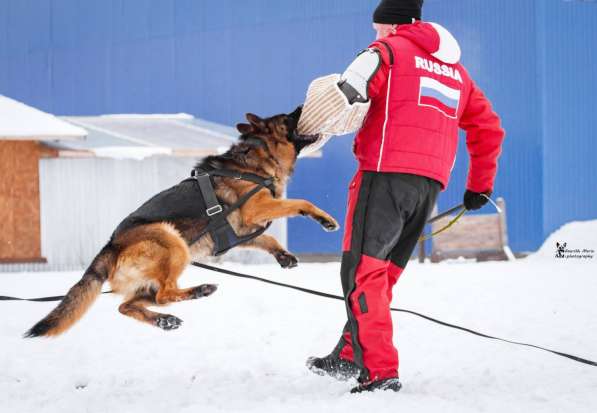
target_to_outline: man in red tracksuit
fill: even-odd
[[[447,30],[439,25],[420,21],[422,0],[383,0],[374,13],[374,25],[379,38],[355,60],[338,85],[345,93],[349,102],[370,100],[371,104],[364,122],[355,139],[354,150],[360,166],[349,187],[348,208],[345,227],[341,276],[349,320],[333,353],[321,358],[311,357],[306,364],[314,372],[344,379],[358,376],[360,384],[351,391],[400,390],[401,384],[398,378],[398,353],[393,344],[393,332],[390,308],[393,287],[406,265],[435,203],[438,193],[446,188],[455,159],[459,127],[465,130],[470,162],[464,204],[468,210],[478,209],[486,203],[492,191],[504,133],[490,103],[460,63],[460,49],[457,42]]]

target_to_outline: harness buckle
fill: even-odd
[[[192,174],[192,177],[196,178],[204,176],[209,176],[209,174],[207,172],[203,171],[193,170],[191,176]]]
[[[216,205],[212,207],[207,209],[206,212],[209,217],[210,217],[217,214],[222,212],[223,210],[222,206],[220,205]]]

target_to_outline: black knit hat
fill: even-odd
[[[382,0],[374,12],[373,17],[373,22],[383,24],[407,24],[412,23],[412,19],[421,20],[421,11],[423,4],[423,0]]]

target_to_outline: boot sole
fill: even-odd
[[[359,372],[351,373],[334,373],[314,366],[307,363],[307,368],[312,372],[317,375],[322,376],[328,376],[333,378],[339,381],[343,381],[343,382],[351,380],[351,379],[355,379],[359,376]]]

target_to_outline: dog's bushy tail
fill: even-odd
[[[100,251],[84,274],[80,281],[75,284],[68,292],[59,305],[54,309],[44,318],[36,324],[24,334],[25,338],[44,336],[55,336],[59,335],[68,329],[80,319],[90,307],[101,292],[102,285],[109,277],[115,266],[117,253],[112,245],[108,244]]]

